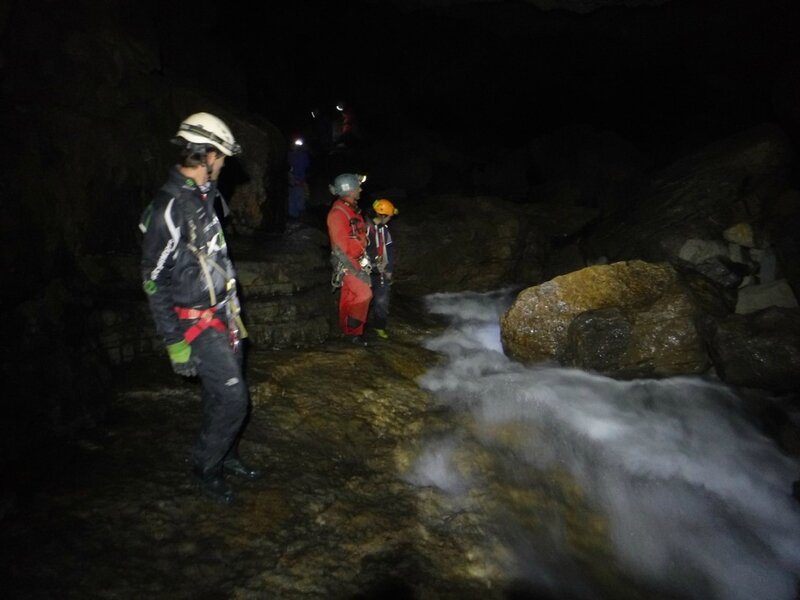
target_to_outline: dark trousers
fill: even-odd
[[[199,435],[192,451],[192,462],[196,472],[205,478],[222,475],[222,464],[225,459],[238,457],[238,445],[249,410],[249,395],[242,371],[242,349],[234,353],[229,344],[228,334],[209,327],[192,342],[192,356],[196,361],[198,374],[203,385],[203,418]]]
[[[370,309],[370,316],[369,318],[371,326],[376,329],[385,329],[389,312],[389,304],[390,298],[391,282],[384,278],[382,284],[380,274],[376,275],[372,274],[372,291],[373,297]]]
[[[299,185],[293,185],[289,187],[288,198],[288,215],[293,218],[297,218],[304,212],[305,208],[307,193],[307,187],[303,184]]]

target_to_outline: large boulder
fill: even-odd
[[[554,361],[619,377],[660,376],[703,372],[709,367],[709,360],[694,324],[698,309],[691,291],[674,268],[665,263],[651,264],[640,260],[588,267],[553,279],[543,284],[523,290],[509,309],[501,318],[501,338],[506,355],[526,363]]]

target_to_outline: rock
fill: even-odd
[[[607,214],[584,242],[589,254],[609,256],[612,261],[639,259],[651,261],[674,261],[685,256],[689,240],[723,240],[723,232],[728,231],[729,237],[750,243],[744,223],[761,223],[792,185],[790,174],[795,157],[794,149],[786,134],[774,125],[766,124],[742,132],[685,156],[671,165],[652,174],[650,181],[638,191],[631,205]],[[791,261],[791,256],[780,255],[781,267]],[[764,227],[767,235],[779,235]]]
[[[713,362],[720,377],[729,384],[775,391],[800,391],[800,312],[797,308],[771,307],[751,314],[737,314],[715,319],[706,317],[699,320],[699,329],[706,341]]]
[[[501,337],[506,354],[525,363],[554,360],[620,377],[661,376],[682,373],[700,373],[707,368],[709,361],[692,321],[698,311],[692,295],[675,270],[667,264],[650,264],[640,260],[589,267],[524,290],[501,319]]]
[[[747,253],[743,247],[737,244],[731,243],[728,246],[728,256],[732,261],[742,263],[746,263],[748,259]]]
[[[717,256],[707,259],[695,265],[693,269],[725,288],[734,289],[738,288],[742,283],[745,277],[751,274],[751,268],[744,264],[732,261],[724,256]]]
[[[569,326],[566,344],[561,357],[561,362],[567,365],[605,373],[615,372],[623,360],[625,353],[631,342],[633,332],[632,325],[623,311],[616,307],[611,308],[586,311],[575,318]]]
[[[777,256],[771,246],[763,249],[754,249],[749,253],[758,266],[757,272],[759,283],[774,283],[778,278]]]
[[[577,244],[570,244],[562,247],[556,247],[549,253],[546,268],[545,275],[548,279],[552,279],[553,277],[579,270],[587,266],[584,257],[583,257]]]
[[[739,290],[738,299],[736,307],[736,313],[741,314],[746,314],[761,310],[768,307],[774,306],[792,308],[798,307],[798,303],[793,291],[786,281],[782,279],[774,282],[744,287]]]
[[[681,279],[691,296],[695,305],[700,313],[720,317],[725,317],[733,313],[736,305],[737,295],[737,290],[723,286],[694,269],[680,270]]]
[[[397,292],[415,296],[429,293],[473,290],[484,291],[505,286],[517,280],[519,273],[525,272],[528,280],[540,281],[544,260],[544,249],[549,238],[538,224],[533,211],[498,198],[451,195],[431,198],[424,211],[405,210],[391,224],[397,262],[393,285]]]
[[[796,295],[800,296],[800,243],[800,237],[797,233],[800,229],[800,190],[788,190],[778,195],[772,207],[770,216],[765,226],[775,252],[779,272],[786,278]]]
[[[720,241],[714,240],[703,240],[694,238],[690,238],[685,241],[678,253],[678,257],[693,264],[698,264],[709,259],[727,255],[728,251],[727,246]]]
[[[756,247],[753,229],[749,222],[740,222],[730,227],[723,231],[723,237],[726,241],[740,245],[749,248],[754,248]]]
[[[506,153],[474,175],[475,184],[478,190],[484,193],[501,196],[508,199],[521,200],[527,199],[529,190],[528,189],[527,173],[529,169],[529,159],[527,153],[524,149]]]

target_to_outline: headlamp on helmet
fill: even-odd
[[[235,139],[231,131],[223,121],[212,114],[201,112],[188,116],[180,125],[173,142],[181,144],[185,142],[187,146],[191,144],[200,146],[205,145],[211,145],[227,156],[233,156],[241,153],[242,149]]]
[[[341,196],[350,195],[359,189],[362,183],[366,181],[366,175],[356,174],[341,174],[335,178],[333,184],[329,185],[329,189],[333,195]]]

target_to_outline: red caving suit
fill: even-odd
[[[327,217],[327,226],[334,258],[343,264],[344,275],[339,303],[339,324],[343,334],[351,336],[359,336],[363,334],[365,324],[372,295],[369,282],[371,277],[363,272],[359,264],[359,258],[363,255],[367,243],[365,222],[358,208],[347,198],[336,198],[333,203]]]

